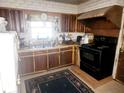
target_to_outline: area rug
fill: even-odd
[[[52,73],[45,75],[30,79],[26,80],[25,81],[26,93],[94,93],[88,86],[75,76],[72,72],[67,69],[65,70],[63,70],[58,72]]]

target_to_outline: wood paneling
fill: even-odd
[[[21,57],[21,62],[19,64],[20,68],[19,66],[20,70],[20,73],[23,74],[30,73],[34,72],[34,67],[33,60],[33,56],[29,56],[31,57]]]
[[[88,31],[94,33],[94,35],[100,35],[104,36],[117,37],[119,36],[119,30],[115,30],[117,29],[113,30],[115,29],[111,30],[96,30]]]
[[[84,25],[78,20],[77,19],[77,24],[76,31],[79,32],[85,32],[85,25]]]
[[[37,71],[46,70],[47,68],[47,55],[37,55],[39,56],[35,55],[34,57],[35,63],[35,71]]]
[[[87,27],[88,28],[90,29],[85,29],[85,32],[90,32],[95,34],[93,35],[98,35],[109,36],[118,37],[119,33],[119,28],[114,24],[113,24],[108,20],[104,17],[98,17],[100,18],[95,18],[89,19],[82,21],[82,24],[85,24]]]
[[[76,20],[76,15],[62,14],[61,17],[61,31],[64,32],[75,32]]]
[[[26,23],[25,14],[34,14],[38,13],[40,14],[43,12],[39,11],[24,10],[8,9],[0,8],[0,16],[5,17],[8,22],[7,29],[7,30],[16,31],[19,33],[20,32],[24,32],[26,29]],[[61,31],[64,32],[76,32],[74,31],[80,32],[84,31],[84,25],[80,23],[82,22],[78,21],[77,20],[77,15],[72,14],[68,14],[54,13],[46,12],[48,15],[53,16],[57,16],[61,17]]]
[[[104,17],[97,17],[99,18],[94,18],[85,20],[86,23],[85,24],[89,27],[93,29],[102,29],[106,30],[111,29],[118,29],[118,27],[114,24],[112,23]]]
[[[9,9],[5,9],[1,8],[0,11],[0,16],[4,17],[7,21],[8,22],[7,26],[7,30],[10,31],[24,32],[25,28],[25,23],[23,10],[19,10]]]
[[[53,53],[55,54],[50,54],[48,55],[49,63],[49,68],[51,68],[59,66],[59,53]]]

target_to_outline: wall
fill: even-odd
[[[124,0],[90,0],[89,2],[85,2],[85,3],[79,5],[78,8],[78,13],[81,13],[93,10],[100,8],[101,8],[113,5],[123,5],[124,7]]]
[[[124,0],[117,0],[117,5],[119,5],[124,6]]]
[[[38,0],[0,0],[0,7],[7,7],[12,8],[27,9],[34,10],[47,11],[51,12],[66,13],[77,14],[77,6],[76,5],[66,4],[52,2],[48,1]]]
[[[103,17],[104,18],[100,17],[101,18],[95,18],[88,20],[85,21],[85,23],[83,22],[86,26],[90,28],[91,29],[88,31],[88,30],[84,32],[88,32],[92,33],[95,35],[110,36],[114,37],[118,37],[119,33],[119,27],[118,27],[114,24],[110,22],[110,21]]]
[[[78,5],[65,4],[53,2],[41,0],[0,0],[0,7],[6,7],[13,8],[26,9],[35,10],[46,11],[53,12],[64,13],[68,13],[75,14],[84,12],[92,10],[99,8],[100,8],[112,5],[120,5],[124,6],[124,0],[89,0],[89,1],[82,4]]]
[[[90,0],[89,2],[85,2],[85,3],[79,5],[78,8],[78,13],[82,13],[93,10],[101,8],[110,6],[115,5],[119,5],[123,6],[124,4],[124,0]],[[93,32],[95,34],[100,35],[113,36],[118,37],[119,33],[119,30],[115,28],[113,28],[114,26],[108,22],[103,20],[98,20],[100,21],[94,21],[91,23],[91,20],[90,22],[91,24],[89,24],[93,26],[91,27],[90,28],[89,32]],[[100,28],[103,27],[105,28]],[[94,28],[95,27],[97,28]]]

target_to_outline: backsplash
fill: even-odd
[[[29,40],[29,42],[25,42],[23,39],[20,43],[20,48],[36,48],[40,47],[44,48],[48,47],[52,47],[63,43],[63,39],[62,36],[66,36],[63,38],[65,38],[65,42],[66,41],[76,42],[77,38],[77,36],[82,36],[86,33],[81,32],[83,33],[75,32],[71,33],[67,32],[59,32],[61,33],[56,33],[53,38],[49,39],[34,40]],[[25,35],[21,34],[19,34],[23,36]]]

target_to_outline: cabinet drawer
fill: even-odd
[[[66,48],[61,48],[60,51],[72,50],[72,47],[64,47]]]
[[[46,54],[47,52],[47,50],[38,50],[40,51],[36,51],[35,50],[34,55],[41,54]]]
[[[59,52],[59,49],[52,49],[48,50],[48,53],[57,52]]]
[[[23,56],[29,56],[33,55],[33,52],[20,52],[18,53],[20,57]]]

